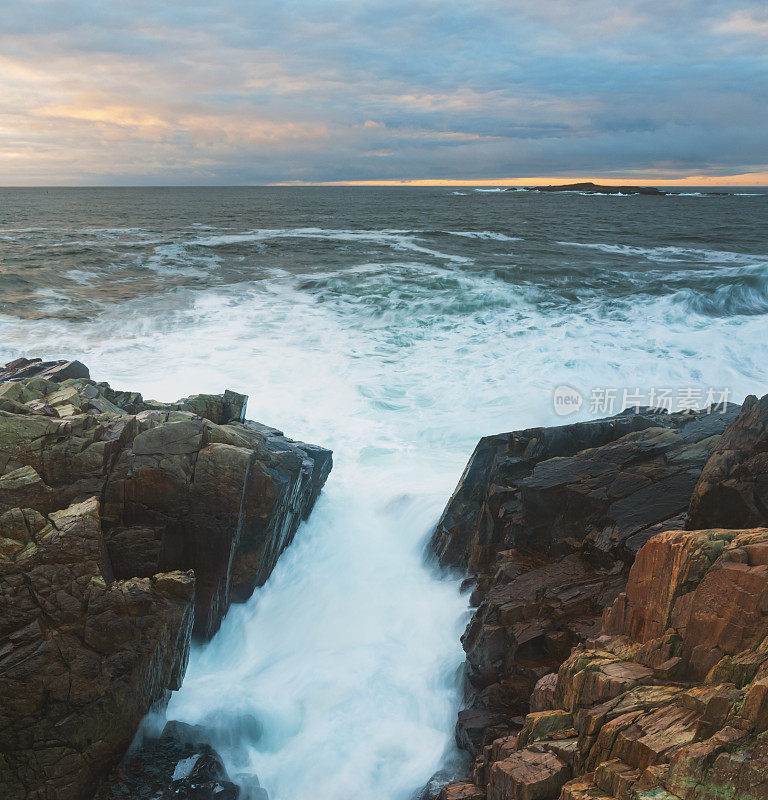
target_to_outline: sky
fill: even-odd
[[[274,0],[151,0],[4,0],[0,30],[0,185],[161,185],[437,181],[518,183],[581,179],[722,185],[768,184],[768,3],[737,0]]]

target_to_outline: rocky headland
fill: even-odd
[[[592,182],[581,182],[572,184],[522,187],[525,191],[552,192],[577,192],[595,194],[649,195],[663,195],[667,194],[655,187],[647,187],[630,185],[618,186],[596,184]],[[517,191],[517,189],[511,189],[507,191]]]
[[[440,800],[759,800],[768,794],[768,396],[711,412],[661,413],[649,410],[586,423],[491,436],[480,441],[434,533],[431,548],[441,565],[466,572],[473,582],[475,613],[462,639],[466,654],[465,703],[456,727],[457,742],[473,758],[468,776],[442,788]]]
[[[331,451],[288,439],[278,430],[245,420],[246,397],[229,390],[221,395],[196,395],[168,405],[93,381],[83,363],[19,359],[0,367],[0,785],[7,800],[87,800],[98,789],[98,798],[181,797],[235,799],[239,793],[200,730],[171,722],[158,740],[147,742],[108,778],[128,748],[145,713],[166,701],[168,691],[181,686],[192,636],[205,641],[216,632],[231,602],[244,600],[266,580],[303,519],[309,515],[332,467]]]

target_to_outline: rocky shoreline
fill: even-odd
[[[476,586],[472,600],[477,609],[461,641],[467,654],[464,704],[456,728],[457,743],[473,757],[468,777],[443,787],[439,800],[756,800],[768,797],[768,545],[768,396],[711,412],[668,414],[649,410],[557,428],[527,430],[484,438],[478,445],[435,531],[430,548],[441,565],[467,573]]]
[[[481,439],[433,534],[430,551],[442,567],[462,573],[472,582],[474,614],[461,641],[466,652],[465,701],[456,725],[456,741],[473,759],[466,776],[435,790],[441,800],[760,800],[768,795],[768,396],[714,410],[673,414],[647,409],[592,422],[511,432]],[[243,601],[266,579],[314,505],[332,467],[331,451],[288,439],[279,431],[245,419],[246,397],[231,391],[161,403],[93,381],[83,364],[20,359],[0,368],[0,783],[8,800],[267,799],[255,777],[229,776],[202,728],[172,721],[128,750],[142,719],[181,685],[193,637],[204,642],[216,632],[231,602]]]
[[[266,580],[303,519],[309,515],[332,467],[331,451],[289,439],[278,430],[245,420],[246,397],[229,391],[221,395],[197,395],[167,405],[93,381],[82,363],[19,359],[0,368],[0,782],[7,800],[86,800],[99,788],[99,798],[126,797],[126,766],[104,781],[126,752],[144,715],[182,684],[192,637],[206,641],[216,632],[231,602],[244,600]],[[156,796],[236,799],[238,792],[202,734],[173,722],[157,743],[146,743],[144,752],[165,753],[165,768],[146,756],[142,779]]]

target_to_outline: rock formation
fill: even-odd
[[[572,800],[719,800],[723,798],[763,798],[768,796],[768,773],[764,770],[768,744],[762,735],[768,726],[768,528],[749,530],[673,531],[655,536],[642,548],[630,572],[627,588],[606,612],[601,635],[580,644],[552,676],[555,692],[526,717],[521,732],[515,736],[503,737],[486,746],[471,768],[474,790],[487,792],[489,800],[523,800],[529,798]],[[443,796],[454,797],[450,786]],[[467,782],[458,785],[466,792]]]
[[[194,574],[187,572],[166,572],[143,578],[113,580],[100,523],[98,499],[93,498],[44,515],[29,507],[9,509],[0,515],[0,780],[4,799],[35,800],[87,797],[99,772],[107,770],[127,748],[143,715],[170,689],[178,688],[186,666],[193,618]]]
[[[768,424],[768,400],[750,398],[739,414],[733,406],[718,414],[661,415],[648,412],[558,428],[523,431],[481,440],[436,530],[432,545],[443,565],[468,569],[478,583],[473,599],[480,604],[463,638],[467,659],[467,701],[457,726],[457,741],[474,756],[470,778],[447,785],[441,793],[442,800],[712,800],[768,797],[768,775],[761,764],[768,750],[760,735],[768,728],[768,533],[759,516],[767,472],[762,456]],[[729,529],[711,529],[729,519]]]
[[[747,398],[738,417],[718,443],[694,490],[686,526],[691,529],[710,526],[741,527],[768,525],[768,395],[759,400],[754,395]]]
[[[144,401],[138,393],[120,392],[86,378],[67,378],[58,383],[39,377],[17,379],[0,385],[0,512],[20,504],[44,513],[90,496],[99,495],[106,543],[115,578],[148,577],[163,570],[192,569],[196,575],[195,634],[207,640],[218,628],[232,598],[242,602],[269,576],[280,553],[290,542],[301,520],[309,514],[332,466],[330,450],[291,441],[279,431],[244,419],[246,397],[229,391],[221,395],[199,395],[171,404]],[[26,362],[15,369],[26,375],[31,368]]]
[[[331,451],[291,441],[276,430],[244,420],[246,397],[233,393],[195,396],[166,405],[92,381],[80,362],[42,362],[19,359],[0,368],[0,492],[0,781],[9,800],[81,800],[91,795],[97,783],[120,759],[146,712],[182,682],[192,633],[208,639],[217,629],[232,600],[243,600],[268,577],[278,558],[312,508],[331,468]],[[226,781],[224,775],[206,768],[210,782]]]
[[[97,791],[94,800],[143,800],[150,797],[159,800],[238,800],[241,796],[241,786],[230,779],[221,759],[208,743],[206,729],[173,721],[167,723],[159,736],[146,736],[138,747],[130,751],[110,777]],[[260,788],[253,775],[238,780],[246,784],[247,800],[268,800],[265,790]]]
[[[552,192],[577,192],[593,194],[614,194],[633,195],[637,194],[648,195],[662,195],[667,194],[657,188],[628,185],[621,186],[603,185],[596,184],[592,182],[582,182],[572,184],[523,187],[527,191]]]
[[[481,438],[437,526],[431,546],[441,565],[467,570],[480,578],[481,590],[489,585],[498,571],[498,557],[510,549],[530,550],[549,558],[579,552],[589,552],[607,564],[618,556],[629,562],[649,537],[665,526],[680,527],[689,499],[703,468],[720,435],[737,416],[739,407],[731,404],[724,411],[668,414],[647,410],[640,413],[625,413],[608,419],[549,428],[537,428]]]

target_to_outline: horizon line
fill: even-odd
[[[654,177],[646,175],[635,175],[624,177],[607,177],[585,176],[574,177],[546,176],[488,179],[484,178],[472,179],[443,178],[334,180],[330,181],[312,181],[288,180],[258,183],[170,183],[166,184],[156,183],[117,184],[113,183],[53,183],[0,185],[0,189],[116,188],[240,188],[273,187],[493,187],[503,188],[510,187],[552,186],[591,182],[599,185],[614,186],[630,185],[635,186],[697,188],[703,187],[768,188],[768,172],[752,172],[717,176],[707,175],[693,175],[677,178]]]

